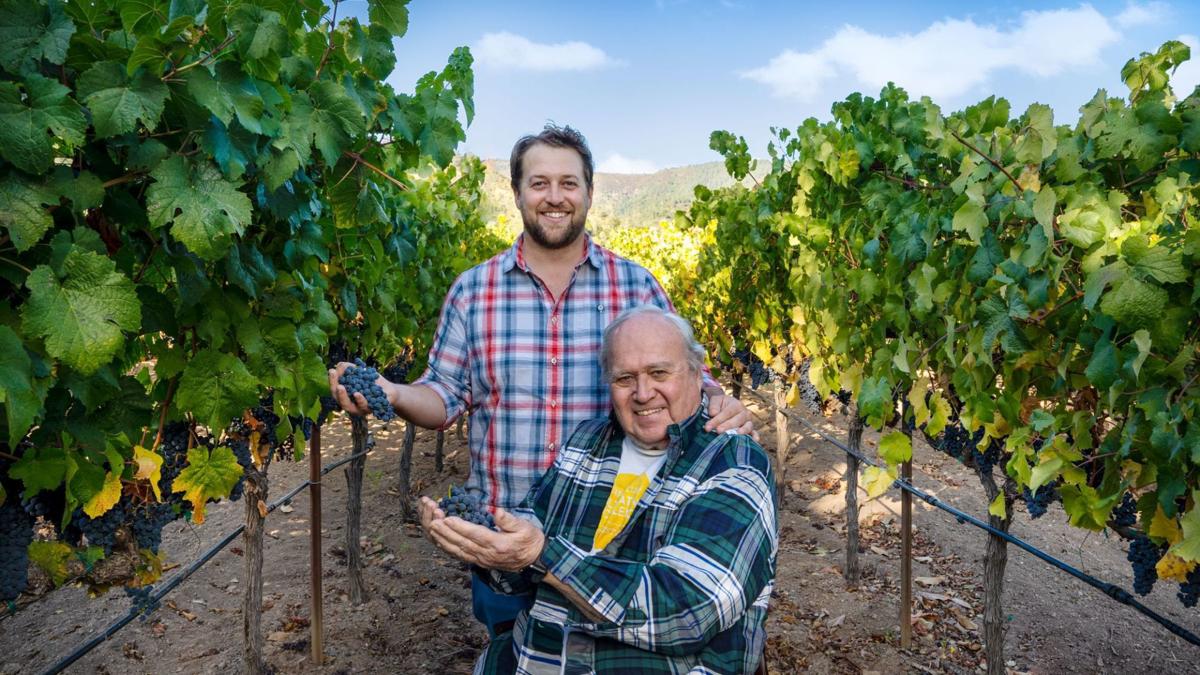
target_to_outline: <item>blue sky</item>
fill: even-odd
[[[1118,72],[1127,59],[1171,39],[1185,39],[1200,60],[1200,2],[1169,1],[1066,3],[1000,2],[865,2],[819,3],[754,0],[656,0],[593,2],[412,0],[409,34],[396,42],[398,66],[389,80],[398,91],[409,91],[419,75],[442,66],[453,47],[469,45],[476,59],[476,116],[463,149],[485,158],[506,157],[516,138],[552,120],[578,127],[588,138],[600,169],[638,172],[720,159],[706,144],[712,130],[725,129],[746,136],[755,155],[764,156],[771,126],[797,126],[807,117],[827,118],[831,103],[856,90],[875,96],[885,81],[894,80],[915,96],[928,93],[948,113],[995,93],[1008,98],[1018,112],[1034,101],[1052,105],[1059,123],[1075,123],[1080,107],[1100,88],[1124,95]],[[1187,93],[1200,81],[1200,64],[1188,64],[1177,74]],[[365,0],[348,0],[344,10],[365,14]]]

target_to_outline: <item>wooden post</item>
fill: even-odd
[[[901,648],[906,649],[911,647],[912,620],[912,495],[906,491],[902,491],[901,518],[902,541],[901,564],[901,594],[900,611],[901,633]],[[911,482],[912,474],[912,460],[902,463],[901,474],[904,479]]]
[[[782,381],[776,383],[774,396],[776,435],[776,455],[777,459],[776,474],[776,485],[777,503],[782,507],[786,491],[786,481],[787,463],[790,440],[788,425],[789,420],[785,413],[787,406],[787,387]]]
[[[1004,619],[1002,603],[1004,579],[1007,560],[1007,542],[998,536],[989,534],[985,555],[983,632],[988,675],[1005,675],[1004,643],[1006,623]],[[1005,513],[1010,517],[1004,518],[989,514],[989,525],[1007,533],[1011,525],[1012,500],[1009,496],[1014,491],[1004,488]],[[977,471],[990,504],[1003,490],[997,486],[990,469],[985,473],[977,467]],[[1005,488],[1010,487],[1011,479],[1005,476]]]
[[[437,473],[442,473],[444,469],[444,448],[445,434],[443,430],[438,430],[436,437],[435,460],[435,469]]]
[[[246,584],[242,606],[243,622],[243,650],[244,670],[247,675],[261,675],[266,672],[263,654],[264,641],[261,624],[262,616],[262,583],[264,522],[267,512],[268,481],[266,472],[271,452],[269,448],[265,452],[266,458],[261,469],[252,465],[245,469],[245,480],[244,495],[246,514],[246,522],[243,534],[243,545],[246,564]]]
[[[362,575],[361,548],[359,543],[361,527],[361,498],[363,473],[366,459],[365,454],[350,461],[344,471],[346,476],[348,490],[346,508],[346,535],[345,544],[347,560],[348,595],[353,605],[360,605],[366,601],[367,596]],[[368,445],[367,421],[364,417],[351,415],[352,449],[353,454],[365,453]]]
[[[733,372],[731,376],[731,385],[732,395],[736,400],[741,400],[743,388],[744,374],[741,370]]]
[[[310,622],[311,636],[310,641],[312,663],[319,665],[323,664],[323,603],[322,580],[322,548],[321,456],[321,427],[314,424],[310,446],[310,520],[311,534],[310,551],[311,599]]]
[[[854,455],[847,455],[846,520],[847,545],[844,579],[848,588],[856,588],[860,579],[860,570],[859,549],[860,543],[859,520],[859,509],[857,497],[860,462]],[[849,407],[850,422],[847,445],[852,452],[860,452],[864,424],[855,404]]]
[[[406,426],[400,462],[399,491],[403,522],[416,521],[416,516],[411,497],[411,472],[412,458],[416,429],[415,425],[409,422]]]

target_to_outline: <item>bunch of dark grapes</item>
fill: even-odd
[[[251,416],[261,424],[260,439],[268,444],[274,451],[280,443],[276,433],[276,428],[280,420],[279,416],[274,413],[273,406],[273,391],[261,400],[259,405],[251,410]]]
[[[164,460],[160,470],[159,488],[164,497],[175,502],[182,502],[182,495],[173,493],[173,482],[187,465],[187,457],[190,434],[190,426],[184,422],[172,422],[163,429],[162,439],[159,446],[159,452]]]
[[[125,594],[132,599],[132,607],[139,616],[140,621],[145,621],[148,615],[158,609],[160,605],[159,600],[153,597],[154,589],[152,585],[148,585],[135,588],[125,587]]]
[[[355,359],[356,365],[347,368],[339,379],[339,383],[346,388],[347,392],[351,397],[355,394],[360,393],[365,397],[373,414],[382,421],[387,422],[395,418],[396,414],[387,399],[386,395],[381,387],[375,383],[380,375],[375,369],[367,365],[360,359]]]
[[[930,444],[936,449],[961,462],[974,450],[972,435],[956,419],[946,425],[944,431]]]
[[[384,378],[394,383],[406,383],[412,362],[403,356],[401,359],[381,371]]]
[[[450,488],[448,496],[439,501],[439,508],[448,516],[456,516],[471,523],[495,529],[494,516],[484,508],[479,498],[469,493],[465,488],[454,486]]]
[[[840,389],[835,395],[840,404],[844,405],[848,405],[852,398],[852,392],[844,389]]]
[[[1111,517],[1113,525],[1119,528],[1128,528],[1134,526],[1137,521],[1137,504],[1131,493],[1126,492],[1123,497],[1121,504],[1116,507],[1113,511]]]
[[[756,389],[773,378],[774,372],[765,365],[761,359],[760,359],[748,349],[741,349],[732,353],[733,358],[741,362],[750,376],[752,389]]]
[[[1031,493],[1027,486],[1023,491],[1023,498],[1026,503],[1027,510],[1031,518],[1036,519],[1046,514],[1049,505],[1058,500],[1060,496],[1056,484],[1047,484],[1039,487],[1036,493]]]
[[[118,531],[124,522],[125,516],[124,509],[119,506],[112,508],[97,518],[91,518],[84,513],[82,509],[77,509],[73,515],[71,527],[84,536],[89,546],[98,546],[104,549],[105,555],[110,554],[116,542]]]
[[[21,503],[23,508],[31,517],[36,518],[40,517],[57,526],[61,522],[65,505],[65,488],[61,487],[53,490],[42,490],[30,496],[23,492],[21,496]]]
[[[1189,572],[1185,582],[1181,584],[1177,596],[1181,603],[1186,607],[1195,607],[1200,596],[1200,564]]]
[[[1147,595],[1152,589],[1158,578],[1157,574],[1156,565],[1165,552],[1165,547],[1161,547],[1155,544],[1144,534],[1140,534],[1131,541],[1129,550],[1127,554],[1127,560],[1131,562],[1134,575],[1134,591],[1140,595]]]
[[[127,519],[132,534],[139,548],[147,548],[157,554],[161,545],[163,527],[177,519],[179,515],[170,503],[156,502],[148,502],[136,505],[130,503],[126,504]]]
[[[239,501],[244,492],[245,469],[253,464],[248,440],[230,436],[227,440],[229,446],[243,470],[243,474],[232,489],[229,497],[231,501]]]
[[[10,601],[15,599],[27,588],[28,578],[28,547],[32,540],[33,518],[14,500],[9,499],[0,508],[0,601]]]
[[[804,406],[813,414],[822,414],[823,399],[812,382],[809,376],[809,370],[812,359],[806,359],[801,363],[798,382],[799,386],[799,397]]]

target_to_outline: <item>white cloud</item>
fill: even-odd
[[[912,94],[944,98],[965,94],[984,82],[997,70],[1013,69],[1031,76],[1045,77],[1099,61],[1100,51],[1120,38],[1111,21],[1090,6],[1083,5],[1076,9],[1022,12],[1019,23],[1010,29],[978,24],[971,20],[948,19],[936,22],[917,34],[879,35],[847,24],[812,52],[786,50],[761,67],[741,73],[742,77],[768,85],[777,96],[814,101],[832,81],[842,81],[846,89],[877,90],[892,80]]]
[[[650,160],[628,158],[615,153],[610,155],[597,166],[597,171],[605,173],[634,174],[648,174],[655,173],[658,169]]]
[[[1162,22],[1168,14],[1168,9],[1164,2],[1151,2],[1143,4],[1130,2],[1126,7],[1115,19],[1118,26],[1125,29]]]
[[[1171,86],[1177,98],[1182,99],[1190,95],[1196,86],[1200,84],[1200,39],[1196,35],[1186,34],[1175,38],[1191,47],[1191,58],[1177,68],[1171,76]]]
[[[536,43],[522,36],[507,32],[486,33],[471,50],[480,65],[504,69],[544,71],[573,71],[590,70],[623,64],[610,57],[602,50],[584,42],[576,41],[551,44]]]

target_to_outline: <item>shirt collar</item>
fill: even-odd
[[[708,394],[702,391],[700,404],[692,414],[681,423],[669,425],[668,429],[667,462],[672,465],[681,455],[683,451],[691,445],[697,435],[704,432],[704,426],[710,418],[708,413],[709,401]],[[623,440],[625,435],[616,416],[615,411],[609,411],[610,427],[619,436],[618,440]]]
[[[530,271],[524,257],[523,250],[523,244],[526,234],[522,232],[506,252],[501,262],[501,268],[503,272],[509,272],[515,268],[526,272]],[[583,234],[584,238],[585,254],[577,263],[576,268],[586,260],[596,269],[600,269],[603,262],[603,250],[592,238],[586,229]]]

